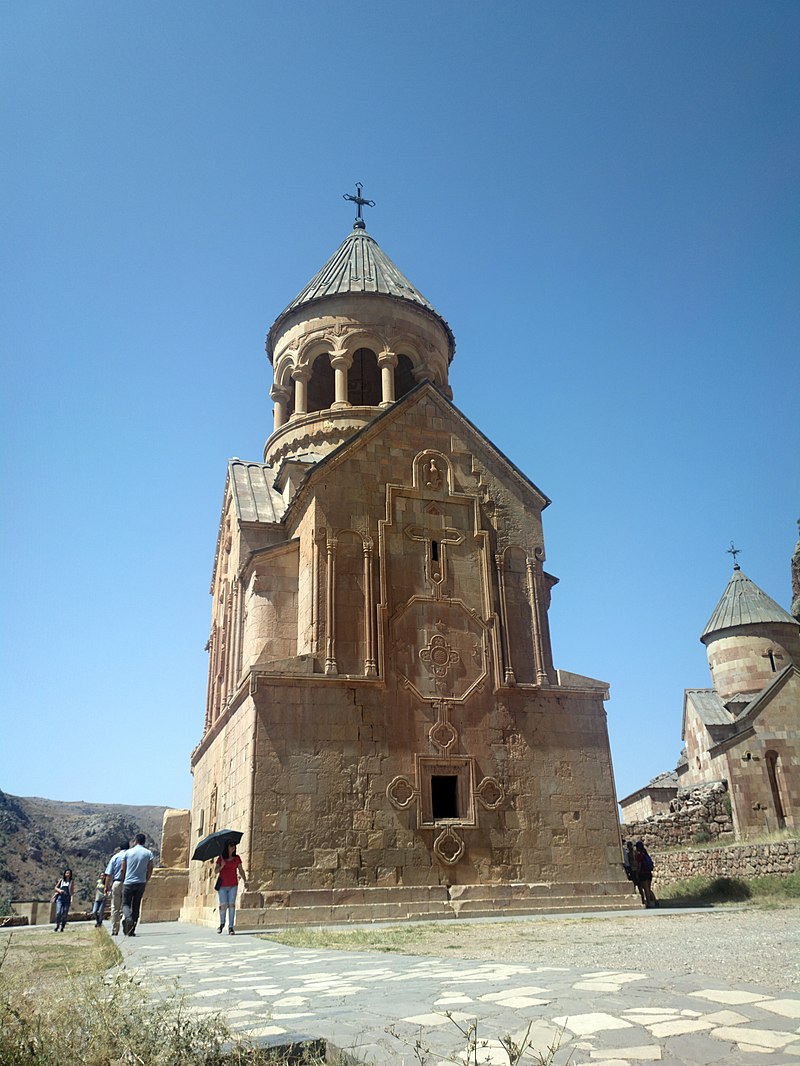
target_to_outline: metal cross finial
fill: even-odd
[[[734,565],[734,569],[738,570],[739,568],[736,557],[741,551],[740,549],[736,549],[732,540],[731,545],[729,549],[727,549],[727,553],[733,555]]]
[[[357,205],[357,216],[354,223],[354,228],[359,229],[366,229],[365,222],[362,216],[362,206],[375,206],[375,202],[361,196],[361,192],[363,187],[362,183],[356,182],[356,195],[343,194],[343,199],[353,202]]]

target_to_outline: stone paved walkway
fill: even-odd
[[[507,1033],[520,1038],[529,1024],[536,1048],[544,1051],[563,1028],[556,1064],[570,1062],[576,1066],[637,1066],[642,1063],[749,1066],[760,1062],[774,1066],[800,1062],[800,996],[694,976],[559,968],[376,953],[299,949],[280,945],[248,933],[218,935],[215,930],[174,923],[140,925],[135,939],[117,938],[128,969],[164,981],[164,988],[176,981],[195,1012],[223,1012],[232,1028],[275,1043],[320,1037],[373,1066],[411,1066],[419,1061],[412,1048],[417,1039],[432,1052],[425,1062],[439,1066],[443,1056],[458,1056],[466,1044],[445,1010],[463,1027],[477,1019],[479,1038],[486,1042],[477,1061],[507,1066],[508,1060],[498,1041]]]

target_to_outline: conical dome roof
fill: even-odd
[[[718,631],[735,627],[760,623],[787,623],[797,626],[796,620],[753,582],[736,566],[727,586],[700,638],[701,641]]]
[[[276,334],[286,316],[304,306],[324,298],[353,293],[364,294],[377,293],[414,304],[435,317],[443,326],[448,337],[451,360],[455,346],[455,340],[449,325],[384,252],[373,238],[362,228],[356,227],[348,236],[324,266],[276,319],[267,335],[267,352],[271,359]]]

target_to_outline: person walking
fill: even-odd
[[[135,836],[135,845],[124,853],[121,867],[123,912],[122,927],[124,936],[136,936],[135,930],[139,919],[142,898],[145,892],[146,885],[152,875],[154,864],[154,854],[144,846],[146,838],[142,832]]]
[[[55,904],[55,932],[64,931],[68,915],[74,892],[74,880],[71,868],[66,868],[54,888],[53,900]]]
[[[130,846],[129,842],[125,841],[118,846],[115,853],[109,861],[104,873],[106,890],[111,894],[111,913],[112,935],[117,936],[119,932],[122,913],[122,897],[123,883],[121,873],[123,859]]]
[[[225,924],[226,910],[228,915],[228,930],[230,936],[235,934],[235,908],[238,885],[238,880],[241,879],[243,888],[246,889],[246,878],[241,858],[237,854],[235,843],[227,842],[223,855],[217,858],[216,867],[218,874],[216,885],[218,891],[220,919],[218,933],[222,933]]]
[[[657,901],[651,887],[654,864],[652,858],[647,851],[643,842],[639,839],[635,846],[635,852],[637,868],[637,875],[639,890],[646,908],[652,908],[657,906]]]
[[[104,871],[101,871],[96,884],[95,895],[93,904],[91,914],[95,921],[96,928],[101,928],[105,914],[106,900],[106,888]]]

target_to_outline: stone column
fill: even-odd
[[[297,367],[292,373],[292,377],[295,383],[295,396],[294,413],[292,417],[307,414],[307,384],[310,378],[310,368],[306,367]]]
[[[313,654],[319,651],[319,616],[320,612],[319,595],[320,537],[325,535],[316,530],[313,540],[312,551],[311,596],[310,634],[310,650]]]
[[[328,538],[326,546],[327,557],[326,578],[326,612],[327,616],[326,623],[326,650],[325,675],[338,675],[338,667],[335,656],[335,564],[336,538]]]
[[[228,586],[225,609],[226,652],[223,666],[224,672],[224,694],[226,701],[230,700],[235,690],[234,666],[235,620],[234,615],[235,593],[235,585]]]
[[[384,408],[390,406],[395,400],[395,386],[394,371],[398,361],[397,355],[389,350],[385,350],[378,355],[377,363],[381,371],[382,400],[379,406]]]
[[[236,691],[241,673],[241,648],[242,626],[242,600],[241,583],[236,575],[232,581],[233,609],[232,683],[233,691]]]
[[[352,364],[352,355],[345,350],[339,349],[331,352],[330,361],[335,373],[335,399],[331,409],[343,409],[351,406],[347,399],[348,389],[348,372]]]
[[[540,562],[533,563],[528,556],[526,562],[529,596],[531,611],[532,635],[537,683],[541,685],[548,685],[548,679],[545,669],[544,662],[542,616],[542,592],[539,580]]]
[[[213,626],[205,649],[209,655],[208,677],[207,684],[207,699],[206,710],[203,733],[207,732],[212,723],[213,680],[214,648],[215,636]]]
[[[278,430],[286,423],[287,417],[287,408],[289,397],[289,392],[285,387],[274,384],[270,391],[270,396],[274,404],[274,431]]]
[[[365,537],[363,541],[364,571],[364,604],[365,616],[364,620],[365,642],[365,653],[364,672],[367,677],[376,677],[377,673],[375,653],[374,615],[372,569],[373,542],[370,537]]]
[[[504,670],[504,680],[506,685],[516,685],[516,680],[512,663],[508,628],[509,624],[507,609],[504,564],[504,556],[500,553],[496,553],[495,559],[499,592],[501,621],[502,648],[505,661]]]

